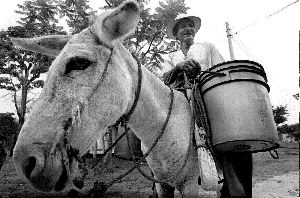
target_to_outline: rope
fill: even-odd
[[[103,82],[107,74],[108,67],[110,62],[111,62],[113,54],[114,50],[113,52],[114,48],[112,47],[110,47],[106,45],[100,41],[97,42],[101,42],[101,44],[108,48],[111,52],[107,61],[103,72],[100,81],[99,79],[99,83],[96,86],[91,93],[93,93],[96,91]],[[92,96],[92,94],[88,95],[90,96],[87,96],[87,100],[89,100]],[[90,27],[89,30],[92,34],[97,35],[93,32],[91,28]],[[95,38],[99,38],[96,36],[95,36]]]
[[[134,57],[138,65],[138,84],[136,92],[136,96],[132,106],[128,113],[121,116],[115,125],[118,125],[121,121],[126,131],[103,153],[103,157],[96,160],[92,165],[92,169],[96,168],[95,167],[106,154],[119,142],[122,137],[127,136],[128,145],[132,154],[135,164],[127,171],[111,181],[106,183],[97,181],[95,182],[93,187],[89,193],[99,195],[103,194],[107,189],[115,183],[118,182],[133,171],[136,167],[140,173],[145,177],[151,181],[158,183],[165,183],[171,180],[177,176],[184,168],[187,163],[191,150],[191,149],[195,127],[195,112],[193,108],[195,102],[193,96],[190,103],[192,110],[191,123],[189,143],[187,154],[182,165],[179,170],[167,179],[159,180],[154,178],[150,176],[145,172],[141,169],[141,162],[149,155],[163,135],[170,118],[174,101],[174,94],[173,89],[170,88],[171,92],[171,99],[167,117],[163,125],[159,134],[148,150],[141,158],[137,160],[131,148],[129,139],[128,134],[128,129],[127,124],[133,112],[137,105],[139,98],[141,90],[142,78],[142,74],[141,65],[135,56]],[[105,77],[108,65],[110,61],[112,56],[112,51],[110,57],[108,60],[102,76],[101,83]],[[186,78],[185,84],[190,84]],[[196,85],[194,83],[192,89],[194,89]],[[76,190],[80,190],[77,187]]]
[[[129,119],[137,105],[139,98],[141,90],[142,80],[142,72],[141,65],[136,56],[132,56],[135,58],[136,62],[138,65],[138,82],[137,89],[135,95],[135,99],[128,113],[121,116],[118,121],[113,125],[116,126],[117,126],[122,122],[124,126],[128,123]],[[103,157],[100,158],[93,163],[92,168],[94,168],[102,159],[115,145],[128,133],[125,126],[125,131],[107,150],[103,153]]]
[[[213,149],[212,142],[211,131],[209,123],[206,109],[204,103],[201,91],[201,90],[198,85],[200,85],[197,83],[193,85],[192,94],[192,98],[194,99],[193,108],[191,109],[195,110],[195,114],[196,114],[195,118],[197,119],[197,123],[198,127],[204,127],[206,133],[205,144],[207,148],[211,153],[215,162],[217,161],[215,153]]]
[[[115,125],[119,125],[122,122],[128,123],[129,119],[136,107],[140,96],[142,81],[142,72],[141,65],[136,56],[132,55],[134,59],[135,59],[138,66],[138,82],[137,89],[135,95],[135,99],[131,107],[131,108],[127,114],[122,115],[118,121],[117,121]]]
[[[191,125],[189,137],[189,144],[188,148],[187,153],[183,162],[183,163],[178,171],[173,174],[173,175],[166,179],[155,179],[154,177],[147,175],[147,173],[141,169],[140,164],[137,167],[138,171],[146,178],[151,181],[155,183],[165,183],[175,178],[181,172],[182,172],[185,166],[186,165],[191,152],[192,143],[194,131],[195,129],[195,115],[193,111],[192,112],[191,121]]]
[[[119,141],[127,134],[127,131],[124,132],[124,133],[117,138],[117,140],[115,140],[115,141],[109,148],[105,150],[102,156],[103,157],[101,157],[94,161],[91,167],[93,170],[95,167],[104,157],[112,148],[116,146]]]
[[[169,89],[171,90],[171,100],[168,115],[159,135],[153,143],[152,145],[146,153],[140,159],[136,161],[135,165],[126,172],[113,180],[107,183],[95,181],[94,186],[91,190],[91,192],[93,192],[97,194],[101,194],[104,192],[111,186],[115,183],[119,181],[123,178],[129,174],[136,168],[140,167],[142,161],[148,156],[155,146],[164,133],[165,130],[169,120],[172,109],[174,97],[173,89]],[[128,131],[127,124],[136,106],[139,99],[141,89],[142,79],[142,74],[141,65],[137,58],[138,57],[132,56],[135,58],[138,65],[138,86],[136,92],[136,96],[132,106],[128,113],[120,117],[116,124],[117,125],[121,122],[122,122],[125,128],[125,132],[121,135],[115,143],[108,148],[104,153],[107,154],[108,151],[115,146],[117,141],[118,141],[125,135],[128,135]],[[93,165],[94,168],[98,162],[102,159],[96,161]]]
[[[169,121],[170,116],[172,111],[173,102],[174,98],[174,94],[172,89],[170,89],[171,91],[171,103],[170,101],[169,111],[165,122],[161,129],[160,133],[158,136],[152,144],[148,151],[138,160],[136,162],[130,169],[123,174],[119,176],[111,181],[107,183],[100,182],[96,181],[94,184],[94,190],[97,191],[101,190],[106,189],[119,181],[132,172],[135,168],[139,167],[141,162],[147,157],[156,145],[164,133],[164,132]],[[125,130],[124,134],[126,134],[128,133],[128,129],[125,125]]]
[[[182,172],[187,163],[188,159],[190,155],[191,149],[193,142],[193,137],[195,129],[195,112],[193,108],[194,106],[194,97],[192,97],[191,101],[190,99],[190,104],[192,111],[191,121],[189,139],[189,144],[188,148],[187,153],[185,156],[183,163],[178,171],[176,172],[171,176],[166,179],[157,179],[152,176],[148,175],[145,171],[141,169],[140,165],[141,164],[136,162],[136,166],[138,171],[146,178],[151,181],[155,183],[165,183],[175,178],[181,172]],[[189,85],[189,81],[185,74],[185,87],[190,87]],[[133,158],[135,159],[134,153],[133,152],[131,148],[131,153],[134,157]],[[129,141],[128,139],[128,145],[130,149]],[[154,147],[153,145],[153,148],[149,148],[152,150]],[[195,84],[192,85],[195,86]]]
[[[112,149],[122,137],[128,133],[127,126],[127,124],[133,112],[137,105],[139,98],[141,90],[142,78],[142,72],[141,65],[137,58],[138,57],[133,56],[135,59],[138,66],[138,84],[135,96],[135,99],[131,108],[127,114],[122,115],[115,125],[119,125],[121,121],[122,122],[125,128],[125,132],[115,141],[115,143],[110,146],[104,153],[105,155],[102,156],[104,156]],[[93,192],[97,194],[101,194],[107,190],[108,188],[109,187],[126,176],[130,173],[135,169],[135,166],[128,170],[127,172],[108,183],[100,182],[98,182],[98,180],[94,183],[94,187],[91,190],[91,192]],[[103,157],[93,163],[93,168],[98,164]],[[110,55],[109,62],[111,58],[111,56]],[[106,67],[105,70],[106,72]]]

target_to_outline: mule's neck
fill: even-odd
[[[133,113],[129,123],[130,126],[143,143],[151,143],[157,136],[160,132],[163,125],[166,120],[168,114],[171,101],[171,90],[164,83],[151,73],[147,69],[143,68],[143,79],[141,89],[140,97],[138,102],[136,108]],[[177,91],[174,91],[174,95],[172,107],[171,117],[175,114],[189,114],[189,109],[188,103],[183,94]],[[172,118],[168,121],[171,122]]]

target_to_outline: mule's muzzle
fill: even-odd
[[[41,191],[48,192],[53,190],[56,191],[60,191],[64,189],[68,181],[68,175],[65,167],[62,162],[61,152],[57,152],[52,155],[47,154],[48,147],[44,145],[41,148],[41,145],[35,146],[37,145],[18,145],[14,151],[14,161],[17,171],[21,173],[26,179],[28,181],[32,184],[34,188]]]

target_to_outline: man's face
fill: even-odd
[[[195,31],[194,24],[191,20],[187,19],[183,19],[179,21],[177,25],[178,27],[178,29],[176,37],[180,42],[185,42],[185,43],[189,42],[193,42],[194,37],[195,35]]]

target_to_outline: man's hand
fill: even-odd
[[[176,65],[177,70],[182,71],[183,71],[187,74],[188,78],[195,78],[200,71],[201,71],[201,67],[199,63],[195,60],[193,59],[189,59],[191,60],[188,60],[181,62]]]

